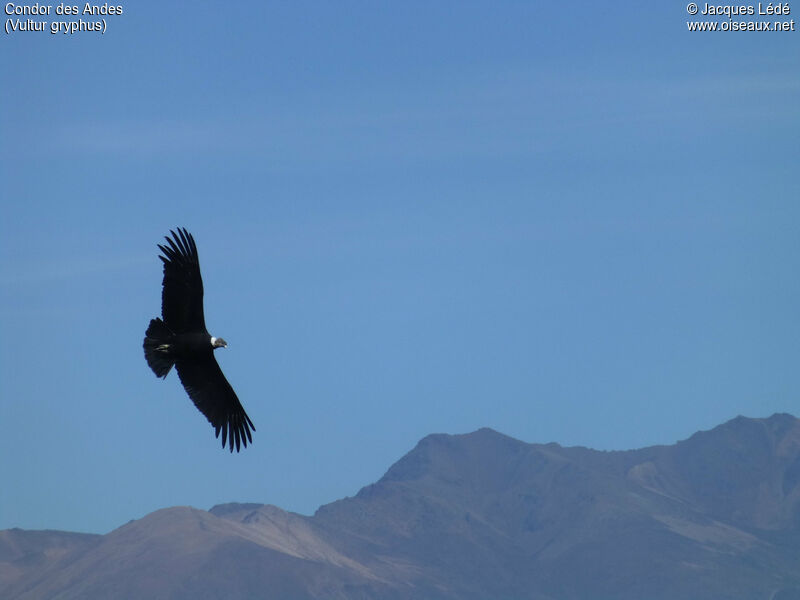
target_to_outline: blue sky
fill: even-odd
[[[800,414],[800,207],[800,33],[688,33],[684,5],[491,3],[260,3],[170,5],[137,1],[109,20],[106,34],[15,33],[0,40],[0,198],[0,476],[0,527],[53,528],[103,533],[160,507],[186,504],[203,508],[227,501],[264,502],[305,514],[368,485],[429,432],[463,433],[487,426],[526,441],[622,449],[674,442],[738,415]],[[224,451],[173,375],[160,382],[146,366],[140,345],[147,323],[160,309],[161,268],[156,245],[175,226],[187,226],[199,245],[209,330],[230,344],[216,356],[257,428],[253,445],[237,456]]]

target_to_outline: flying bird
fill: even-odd
[[[210,335],[205,326],[203,303],[203,287],[196,244],[192,235],[184,228],[178,228],[177,232],[170,230],[173,238],[165,237],[168,245],[157,245],[162,253],[159,257],[163,264],[162,303],[162,318],[151,319],[143,343],[145,357],[149,366],[158,377],[165,379],[173,364],[187,393],[197,408],[213,426],[217,437],[222,433],[222,447],[229,445],[231,452],[252,441],[252,432],[255,428],[213,356],[214,349],[227,347],[225,340]]]

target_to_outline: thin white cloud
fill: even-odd
[[[44,260],[26,260],[22,259],[10,260],[0,268],[0,287],[4,287],[10,290],[20,286],[41,284],[55,281],[94,277],[98,275],[135,269],[152,261],[150,256],[106,257],[87,256],[81,257],[73,257],[55,258]]]
[[[549,152],[582,136],[624,124],[678,124],[705,114],[704,121],[742,126],[757,120],[797,118],[800,83],[794,73],[721,75],[716,77],[654,75],[651,79],[602,73],[517,70],[504,73],[472,73],[470,77],[444,82],[435,82],[413,89],[370,89],[332,92],[324,101],[302,98],[288,106],[252,106],[234,115],[229,112],[188,117],[70,120],[36,136],[26,131],[13,150],[13,154],[54,155],[66,153],[114,155],[147,159],[202,154],[257,155],[273,166],[314,162],[331,165],[369,160],[424,160],[497,157]],[[643,128],[639,135],[647,137],[655,134]],[[762,109],[766,102],[772,107],[767,113]],[[9,143],[3,154],[12,153]]]

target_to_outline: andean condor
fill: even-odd
[[[223,339],[211,336],[205,326],[203,306],[203,286],[194,237],[183,228],[178,228],[177,233],[171,230],[172,238],[165,238],[169,246],[157,245],[164,255],[159,257],[163,263],[162,318],[151,319],[143,344],[146,361],[156,375],[165,379],[173,364],[190,398],[215,429],[217,438],[222,431],[222,448],[228,443],[232,452],[252,441],[251,430],[255,431],[255,427],[245,412],[235,393],[223,374],[213,355],[214,349],[228,346]]]

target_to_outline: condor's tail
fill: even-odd
[[[157,318],[151,320],[144,339],[143,345],[146,361],[155,374],[159,377],[165,378],[174,364],[174,360],[171,346],[174,336],[172,332],[161,319]]]

